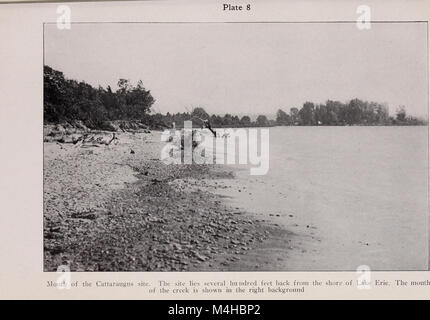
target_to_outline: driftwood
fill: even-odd
[[[44,138],[44,142],[56,142],[57,144],[61,143],[62,144],[76,144],[81,141],[83,140],[83,135],[76,134],[73,134],[69,135],[63,135],[55,137],[51,136],[47,136]]]
[[[109,134],[89,134],[87,133],[79,135],[78,134],[68,135],[63,135],[59,137],[53,137],[50,139],[45,139],[45,141],[50,141],[55,142],[58,144],[68,144],[68,143],[76,145],[77,148],[78,146],[85,147],[99,147],[100,145],[104,145],[109,146],[113,141],[115,144],[118,142],[118,138],[115,133]]]
[[[106,146],[110,145],[113,141],[117,141],[119,139],[117,138],[115,133],[112,133],[112,137],[110,139],[108,136],[104,135],[100,135],[94,134],[90,135],[88,134],[84,135],[83,139],[82,140],[82,147],[87,146],[93,146],[106,145]]]

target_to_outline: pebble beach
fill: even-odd
[[[217,188],[228,188],[228,179],[234,179],[234,171],[212,165],[167,165],[159,160],[162,146],[161,132],[154,131],[150,133],[118,133],[115,142],[108,145],[88,145],[68,143],[44,142],[44,271],[56,271],[59,266],[68,266],[71,271],[206,271],[255,270],[260,268],[259,258],[269,263],[258,254],[255,258],[255,248],[261,248],[273,232],[281,232],[252,218],[240,209],[229,205],[219,196],[205,188],[205,181],[223,181]]]

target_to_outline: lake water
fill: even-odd
[[[233,205],[243,208],[258,218],[275,223],[293,232],[292,238],[285,242],[285,258],[280,270],[354,270],[361,265],[367,265],[373,270],[428,270],[429,227],[428,208],[428,128],[423,126],[417,127],[353,127],[270,127],[270,168],[267,174],[262,176],[250,176],[249,167],[237,166],[237,180],[226,181],[232,188],[217,190],[218,193],[228,196]]]

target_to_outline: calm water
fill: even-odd
[[[360,265],[367,265],[373,270],[428,270],[428,205],[427,201],[428,183],[428,127],[277,127],[270,129],[270,170],[266,176],[251,176],[248,168],[238,169],[236,180],[227,191],[218,191],[229,196],[234,204],[251,212],[257,217],[276,223],[294,232],[292,243],[293,250],[287,250],[291,243],[285,243],[287,257],[282,268],[286,270],[354,270]]]

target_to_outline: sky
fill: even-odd
[[[72,24],[71,30],[59,30],[54,23],[45,25],[45,64],[63,72],[67,78],[86,82],[97,87],[110,85],[114,89],[119,78],[131,79],[132,83],[142,80],[145,88],[150,90],[156,101],[153,107],[154,112],[169,113],[185,112],[193,107],[202,107],[211,114],[275,114],[278,109],[288,110],[293,107],[300,107],[307,101],[323,104],[327,99],[345,101],[355,98],[388,104],[392,115],[399,105],[405,105],[408,114],[427,118],[427,27],[425,23],[373,23],[370,30],[359,30],[354,23],[204,23],[194,24],[122,23]]]

